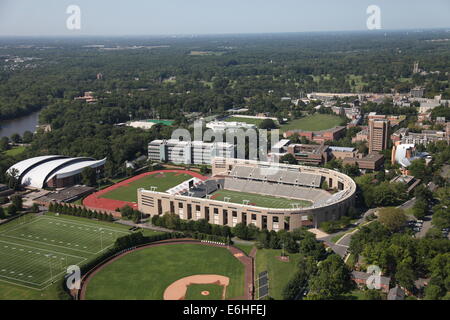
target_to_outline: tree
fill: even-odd
[[[21,142],[21,138],[19,134],[15,133],[13,134],[12,134],[10,138],[13,143],[19,143]]]
[[[298,163],[293,154],[289,153],[288,153],[280,157],[280,163],[296,164]]]
[[[413,160],[408,168],[412,176],[413,176],[417,179],[421,179],[423,181],[428,181],[429,179],[429,173],[430,173],[427,167],[424,159],[415,159],[417,160]]]
[[[365,290],[363,294],[364,298],[364,300],[383,300],[383,297],[380,290],[370,289],[369,290]]]
[[[206,165],[202,165],[200,168],[200,173],[203,175],[207,175],[209,172],[209,170],[207,166]]]
[[[19,176],[19,172],[18,169],[14,168],[11,169],[11,170],[7,172],[6,177],[7,183],[10,189],[14,190],[18,190],[20,186]]]
[[[264,119],[259,125],[259,129],[265,129],[269,130],[272,129],[276,129],[277,127],[276,123],[271,119]]]
[[[351,290],[353,285],[350,275],[350,272],[348,268],[339,256],[332,254],[324,260],[319,263],[317,272],[318,273],[311,277],[309,283],[310,291],[308,298],[316,300],[326,300],[335,299]]]
[[[9,138],[7,137],[2,137],[0,140],[0,151],[5,151],[9,149]]]
[[[249,235],[248,228],[245,224],[241,223],[239,223],[235,225],[235,226],[232,230],[233,234],[237,237],[241,239],[245,240],[249,239]]]
[[[407,220],[407,217],[402,209],[389,207],[390,208],[383,208],[378,211],[379,222],[392,232],[398,231],[398,230],[404,226]]]
[[[9,216],[13,216],[17,214],[18,210],[16,206],[13,204],[11,204],[11,205],[7,207],[7,212]]]
[[[39,205],[37,203],[33,203],[31,210],[33,213],[38,213],[39,211]]]
[[[414,282],[417,278],[415,274],[412,266],[410,261],[402,261],[397,267],[397,272],[395,273],[395,277],[399,284],[403,287],[410,291],[413,291],[414,287]]]
[[[421,199],[417,199],[412,209],[413,213],[414,216],[418,219],[422,219],[426,216],[427,212],[428,206],[427,202],[423,199],[419,198]]]
[[[97,175],[95,169],[91,168],[92,167],[88,167],[84,169],[81,174],[82,183],[85,185],[89,186],[93,186],[97,185]]]
[[[23,201],[21,196],[19,195],[15,195],[11,197],[11,201],[12,203],[17,209],[19,211],[23,209]]]
[[[439,300],[441,296],[445,293],[440,286],[436,285],[430,284],[425,288],[425,300]]]
[[[25,131],[23,134],[22,141],[23,139],[23,143],[31,143],[33,139],[33,133],[29,131]]]

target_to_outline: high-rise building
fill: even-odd
[[[379,152],[383,150],[387,149],[388,141],[389,120],[381,119],[370,119],[369,122],[369,153],[375,152]]]
[[[234,149],[234,145],[222,142],[217,142],[211,143],[200,141],[182,141],[174,139],[168,140],[154,140],[149,143],[148,148],[148,158],[153,161],[170,162],[188,164],[211,164],[212,158],[216,157],[231,158],[235,158]]]

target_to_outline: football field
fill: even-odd
[[[43,216],[35,217],[30,215],[26,218],[22,217],[2,226],[0,230],[0,280],[35,289],[43,289],[62,276],[66,271],[67,267],[73,265],[80,265],[113,245],[117,237],[127,234],[126,230],[89,221],[77,221],[63,217]]]
[[[154,187],[157,189],[155,191],[163,192],[189,179],[194,178],[190,175],[185,173],[173,172],[161,172],[149,175],[148,175],[112,190],[106,193],[101,196],[103,198],[132,202],[137,202],[137,190],[140,188],[151,189],[149,188]]]
[[[221,201],[228,201],[232,203],[244,204],[268,208],[283,208],[281,209],[293,208],[293,206],[304,207],[311,206],[312,202],[301,200],[284,198],[264,195],[249,193],[220,189],[211,195],[211,199]]]

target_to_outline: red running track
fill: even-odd
[[[90,195],[83,200],[83,205],[89,208],[96,210],[103,210],[114,211],[118,208],[122,208],[123,206],[128,205],[136,209],[138,207],[137,203],[118,200],[109,199],[105,198],[101,198],[101,196],[111,191],[123,186],[126,186],[130,183],[140,179],[146,176],[161,173],[174,173],[187,174],[202,180],[206,180],[208,178],[198,173],[190,171],[184,170],[159,170],[157,171],[147,172],[133,177],[113,185]]]

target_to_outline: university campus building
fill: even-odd
[[[200,141],[182,141],[175,139],[168,140],[154,140],[149,143],[148,148],[148,159],[151,160],[161,162],[170,162],[186,164],[211,164],[212,158],[215,157],[234,157],[234,145],[223,142],[217,142],[211,143]]]

